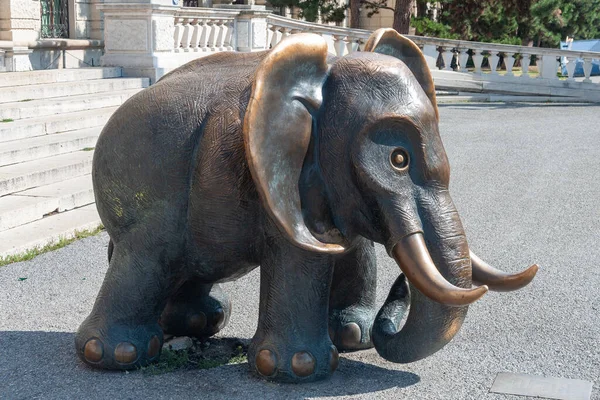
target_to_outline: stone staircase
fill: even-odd
[[[8,73],[0,73],[0,257],[20,253],[35,247],[41,247],[62,237],[67,238],[82,230],[98,228],[100,222],[94,203],[91,175],[93,151],[97,138],[109,117],[127,99],[149,85],[147,78],[122,78],[121,68],[86,68]]]

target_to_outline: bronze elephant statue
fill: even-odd
[[[326,40],[314,34],[293,34],[269,51],[250,53],[220,53],[196,60],[178,68],[122,105],[107,123],[98,140],[93,161],[93,178],[97,209],[110,237],[109,267],[91,314],[81,325],[75,337],[77,353],[86,364],[107,369],[133,369],[159,359],[164,333],[208,338],[226,325],[232,307],[219,283],[233,280],[260,266],[260,301],[258,327],[249,347],[248,358],[251,370],[270,380],[289,382],[312,381],[328,377],[338,365],[338,352],[375,347],[384,359],[405,364],[426,357],[442,348],[458,332],[470,304],[489,290],[515,290],[528,284],[537,272],[537,265],[512,276],[490,267],[470,252],[461,222],[448,191],[450,166],[438,131],[438,113],[433,80],[420,50],[413,42],[389,29],[374,31],[363,51],[340,57],[328,56]],[[402,271],[379,313],[375,306],[376,262],[373,242],[383,244]]]

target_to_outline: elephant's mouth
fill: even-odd
[[[497,291],[508,291],[520,289],[530,283],[537,273],[538,266],[534,264],[527,269],[517,274],[508,274],[492,267],[470,252],[473,280],[482,286],[471,288],[460,288],[447,281],[438,270],[429,253],[422,233],[418,232],[404,237],[392,248],[392,255],[402,271],[413,285],[426,296],[439,303],[451,306],[464,306],[474,302],[480,298],[490,289]]]

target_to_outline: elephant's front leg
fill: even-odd
[[[261,266],[261,281],[259,319],[257,331],[250,346],[248,358],[251,369],[270,380],[285,382],[297,382],[312,381],[326,378],[336,369],[338,362],[338,352],[328,336],[328,304],[330,285],[333,268],[333,260],[331,256],[314,253],[299,249],[280,237],[269,245]]]
[[[372,241],[362,238],[357,241],[352,249],[336,258],[329,305],[330,335],[333,342],[340,351],[354,351],[373,347],[371,336],[371,330],[377,310],[375,302],[376,298],[377,269],[374,245]]]

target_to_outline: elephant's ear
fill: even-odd
[[[250,171],[264,206],[278,226],[296,246],[309,250],[330,253],[342,252],[344,248],[338,245],[323,243],[314,237],[305,224],[302,215],[299,190],[299,180],[304,160],[310,143],[313,121],[312,115],[322,104],[322,87],[328,71],[327,58],[327,45],[324,39],[315,34],[296,34],[290,36],[280,43],[263,59],[257,71],[244,121],[244,143]]]
[[[399,59],[404,62],[411,71],[419,83],[430,100],[435,109],[436,115],[439,119],[434,83],[429,68],[421,51],[415,43],[393,29],[387,28],[381,28],[372,33],[365,46],[364,51],[374,52],[391,56]]]

